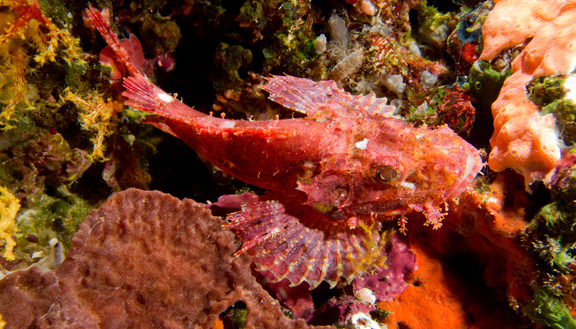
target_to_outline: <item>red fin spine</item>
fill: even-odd
[[[281,212],[284,212],[276,203],[268,202],[265,203],[260,203],[250,206],[242,206],[242,211],[231,214],[227,217],[231,224],[224,225],[225,228],[234,228],[238,230],[243,230],[245,236],[250,236],[250,238],[245,240],[243,238],[243,247],[234,254],[238,256],[254,246],[265,242],[276,235],[281,232],[282,220]],[[259,223],[256,223],[246,220],[248,218],[259,218],[263,220]],[[257,207],[264,204],[264,207]],[[278,220],[271,220],[271,217]]]
[[[377,98],[375,94],[372,92],[367,95],[361,95],[353,96],[350,102],[350,106],[358,110],[362,109],[364,111],[370,114],[379,114],[388,117],[392,116],[396,110],[395,106],[387,105],[387,98]]]
[[[111,31],[109,25],[105,22],[101,13],[90,5],[89,3],[89,7],[86,11],[88,17],[102,36],[106,42],[112,49],[120,61],[126,68],[131,75],[134,76],[139,73],[129,56],[128,52],[122,47],[119,40],[115,34]]]
[[[122,95],[127,98],[126,104],[138,109],[153,113],[162,111],[161,107],[166,107],[165,102],[161,101],[158,96],[154,91],[156,87],[139,74],[136,76],[124,79],[123,85],[126,89]]]
[[[288,76],[272,76],[262,88],[270,93],[269,99],[270,99],[284,106],[296,111],[311,115],[320,109],[322,104],[330,104],[332,101],[332,96],[337,96],[342,92],[333,80],[317,82],[307,79]]]

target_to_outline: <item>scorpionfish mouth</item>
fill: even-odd
[[[446,200],[451,199],[457,197],[466,190],[466,189],[472,182],[476,176],[480,171],[483,167],[483,163],[478,150],[476,150],[472,145],[466,145],[468,150],[466,150],[467,155],[463,164],[460,168],[458,175],[459,179],[456,180],[451,188],[447,191],[445,196]]]

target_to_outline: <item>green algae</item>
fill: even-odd
[[[532,220],[522,236],[522,240],[527,249],[532,252],[537,260],[539,271],[536,282],[533,287],[534,291],[533,299],[522,308],[523,312],[537,323],[555,328],[576,328],[576,322],[570,314],[568,305],[573,305],[576,297],[574,293],[576,286],[572,279],[576,273],[576,168],[574,155],[569,154],[565,163],[560,165],[555,176],[551,192],[552,202],[542,207]]]
[[[464,90],[455,87],[445,86],[441,86],[433,88],[429,91],[429,103],[424,103],[419,106],[411,106],[409,112],[405,117],[407,121],[415,123],[417,125],[421,125],[425,124],[433,128],[447,125],[458,134],[468,135],[472,127],[475,116],[475,110],[470,101],[470,98]]]
[[[542,115],[550,114],[554,114],[558,128],[563,142],[567,145],[571,145],[576,143],[576,104],[573,100],[566,97],[567,93],[565,85],[566,76],[559,76],[555,77],[539,77],[534,79],[528,87],[530,100],[540,107]]]
[[[493,68],[490,62],[479,60],[474,64],[470,70],[468,81],[467,83],[463,85],[463,88],[469,90],[472,95],[476,96],[478,104],[482,110],[489,111],[492,103],[497,99],[503,84],[507,77],[511,74],[511,70],[498,71]]]
[[[445,49],[447,45],[446,41],[450,33],[453,31],[458,20],[456,14],[452,12],[441,13],[438,9],[433,6],[427,6],[425,0],[417,6],[419,27],[417,32],[419,37],[425,42],[438,49]]]
[[[554,329],[572,329],[576,328],[576,320],[570,315],[570,311],[557,295],[548,289],[540,287],[534,287],[534,299],[523,307],[521,310],[537,323],[547,326]]]
[[[16,251],[20,259],[29,259],[28,256],[42,249],[47,255],[49,251],[49,241],[53,238],[57,238],[67,249],[71,248],[72,238],[87,214],[94,208],[94,205],[88,203],[79,196],[69,191],[65,186],[61,186],[56,190],[52,192],[54,195],[43,194],[37,197],[33,200],[27,202],[26,209],[22,211],[18,218],[18,227]]]
[[[261,22],[273,22],[260,27],[262,35],[269,38],[267,45],[261,48],[264,59],[262,70],[263,74],[272,73],[281,69],[292,75],[309,77],[313,79],[321,79],[326,72],[322,61],[313,49],[312,45],[318,34],[314,29],[314,23],[318,20],[311,6],[311,1],[264,1],[262,5],[262,10],[254,10],[253,13],[261,16],[252,17],[252,21]],[[240,26],[247,26],[249,21],[242,21]],[[242,17],[249,18],[248,14]]]
[[[215,61],[217,69],[219,73],[219,78],[214,82],[214,86],[217,91],[226,91],[224,90],[239,88],[244,84],[241,75],[240,70],[250,67],[252,60],[252,52],[248,49],[246,49],[239,45],[231,45],[221,42],[216,49],[214,61]]]
[[[143,46],[152,53],[152,55],[156,56],[175,51],[181,39],[181,31],[179,26],[174,21],[155,15],[147,14],[142,17],[142,23],[140,31],[141,33]]]

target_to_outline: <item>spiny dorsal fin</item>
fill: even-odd
[[[394,111],[394,107],[386,105],[387,98],[378,98],[372,93],[365,95],[354,96],[337,86],[335,82],[331,80],[320,81],[318,82],[308,79],[289,76],[273,76],[267,79],[268,83],[260,88],[270,93],[269,99],[295,111],[303,113],[311,116],[318,111],[329,109],[338,114],[368,115],[373,113],[377,113],[387,116],[391,116]]]

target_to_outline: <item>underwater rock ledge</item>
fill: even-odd
[[[113,195],[100,207],[89,214],[74,237],[72,246],[64,263],[53,272],[43,272],[37,267],[12,273],[0,281],[0,313],[8,328],[28,328],[32,327],[51,328],[140,328],[151,327],[174,328],[210,328],[219,315],[237,302],[242,301],[247,306],[246,328],[310,328],[303,320],[291,320],[282,313],[279,305],[257,282],[250,270],[251,259],[245,254],[234,258],[233,253],[239,248],[240,242],[231,231],[222,229],[222,219],[213,216],[205,207],[190,200],[180,200],[162,192],[130,189]]]

